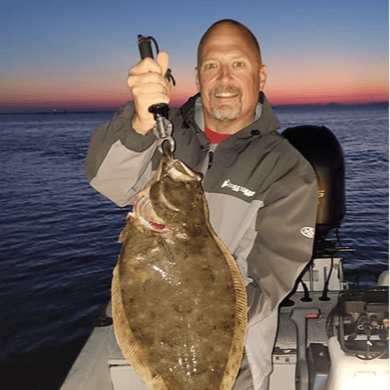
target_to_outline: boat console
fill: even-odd
[[[300,277],[292,294],[284,300],[280,307],[279,328],[273,355],[273,371],[270,378],[270,390],[354,390],[365,389],[369,386],[379,389],[387,389],[389,374],[388,346],[389,324],[388,295],[388,275],[386,285],[378,286],[371,290],[349,290],[344,280],[342,262],[339,253],[355,250],[326,240],[329,230],[336,229],[336,236],[345,212],[344,179],[344,161],[341,147],[333,133],[325,127],[311,126],[299,126],[285,130],[283,134],[306,158],[312,165],[317,177],[317,193],[319,201],[313,259]]]

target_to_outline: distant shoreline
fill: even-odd
[[[343,108],[348,107],[389,107],[389,102],[387,101],[382,101],[384,102],[363,103],[349,104],[345,104],[333,102],[329,103],[324,103],[302,104],[290,104],[272,105],[273,108],[294,108],[315,107],[339,107]]]
[[[40,111],[34,112],[0,112],[0,115],[58,115],[79,114],[87,114],[106,113],[115,112],[115,110],[110,110],[82,111],[71,111],[65,110],[63,111],[55,111],[57,112],[50,111],[46,111],[38,112]]]
[[[338,103],[334,102],[328,103],[298,104],[280,104],[272,105],[272,108],[292,108],[290,109],[299,108],[323,108],[338,107],[342,108],[349,107],[389,107],[389,101],[383,101],[383,102],[347,104]],[[115,112],[115,110],[108,109],[106,110],[95,110],[79,111],[61,110],[45,111],[23,112],[22,111],[16,112],[0,112],[0,115],[49,115],[47,114],[54,115],[81,114],[87,114],[104,113]],[[173,106],[171,108],[177,108],[179,107]]]

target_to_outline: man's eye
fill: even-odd
[[[233,63],[233,67],[240,68],[238,67],[243,67],[245,65],[244,62],[240,61],[236,61]]]
[[[214,69],[217,67],[217,64],[213,63],[209,63],[205,65],[204,68],[205,70],[209,70]]]

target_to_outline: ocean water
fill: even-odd
[[[0,354],[3,381],[11,381],[10,389],[50,390],[58,389],[83,344],[91,331],[100,304],[109,301],[111,277],[120,247],[117,243],[117,237],[124,223],[127,210],[118,208],[92,189],[84,178],[83,165],[90,136],[100,123],[110,119],[114,113],[101,113],[6,115],[0,115],[0,296],[2,307],[0,314],[1,349]],[[343,245],[356,248],[356,253],[343,254],[346,276],[352,287],[371,288],[379,274],[388,267],[388,107],[337,107],[275,108],[283,129],[303,124],[324,125],[333,131],[343,148],[346,166],[346,202],[347,212],[340,229],[340,238]]]

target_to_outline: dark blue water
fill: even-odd
[[[112,204],[92,189],[85,180],[83,170],[84,158],[92,132],[102,121],[111,119],[112,113],[69,114],[0,115],[0,295],[2,306],[0,317],[1,344],[0,355],[2,369],[11,382],[10,389],[57,389],[92,328],[100,304],[108,301],[110,294],[111,273],[116,262],[119,246],[116,241],[124,222],[127,211]],[[346,161],[346,186],[347,214],[340,230],[342,245],[357,247],[357,253],[344,255],[346,273],[351,284],[359,280],[360,286],[367,287],[374,285],[376,278],[388,265],[388,109],[384,107],[358,108],[339,107],[323,108],[280,108],[275,110],[284,128],[304,124],[325,125],[333,131],[342,145]]]

